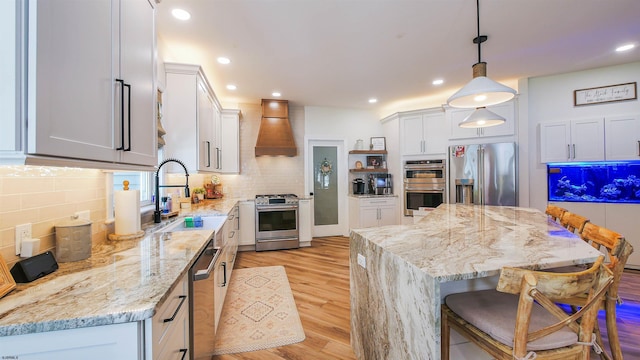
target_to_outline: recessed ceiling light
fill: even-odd
[[[225,57],[218,57],[217,60],[220,64],[229,64],[231,62],[229,58]]]
[[[630,50],[634,48],[636,46],[633,44],[627,44],[620,46],[616,48],[617,53],[618,52],[622,52]]]
[[[281,95],[281,93],[279,92],[274,92],[273,91],[272,96],[276,97],[280,97]]]
[[[440,79],[437,79],[433,81],[432,84],[435,85],[439,85],[443,84],[444,80]]]
[[[372,104],[374,103],[377,103],[378,100],[375,98],[371,98],[367,101]]]
[[[237,86],[232,84],[230,84],[225,87],[229,90],[236,90],[237,88]]]
[[[177,8],[172,10],[172,15],[177,19],[185,21],[190,19],[191,17],[190,13],[185,10]]]

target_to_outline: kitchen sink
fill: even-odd
[[[203,227],[186,227],[184,219],[181,219],[159,230],[161,232],[175,232],[179,231],[200,230],[211,230],[216,231],[220,230],[227,218],[227,216],[221,215],[219,216],[215,215],[210,216],[201,216],[203,223]]]

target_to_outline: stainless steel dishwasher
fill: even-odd
[[[190,282],[189,290],[191,302],[190,305],[190,316],[191,338],[190,342],[191,354],[191,359],[210,358],[214,348],[214,339],[217,327],[216,304],[215,305],[216,296],[214,295],[217,287],[227,285],[218,283],[216,273],[225,270],[220,249],[215,248],[217,244],[221,244],[222,236],[222,231],[216,231],[214,236],[210,239],[205,249],[192,267],[189,274]]]

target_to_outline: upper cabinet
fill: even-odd
[[[239,111],[222,109],[200,66],[185,64],[165,63],[166,87],[163,99],[163,126],[167,132],[164,138],[166,142],[164,149],[166,158],[176,158],[184,162],[190,172],[239,173]],[[181,168],[169,165],[168,171],[182,172]]]
[[[446,112],[449,125],[449,138],[452,140],[474,138],[482,137],[511,136],[515,135],[515,124],[516,120],[515,99],[501,104],[487,107],[487,109],[506,119],[505,123],[501,125],[483,128],[462,128],[457,125],[465,119],[465,118],[473,113],[474,109],[448,108]]]
[[[615,116],[605,118],[605,147],[607,160],[640,160],[640,116],[634,115],[628,116]]]
[[[598,119],[584,119],[568,121],[540,123],[541,158],[541,162],[593,161],[604,160],[604,120],[600,118]]]
[[[436,110],[430,110],[419,112],[404,113],[400,115],[402,140],[402,155],[419,155],[442,154],[446,154],[447,144],[446,132],[447,126],[444,112],[440,109]]]
[[[58,1],[28,1],[26,19],[16,18],[16,12],[3,12],[2,16],[18,26],[24,23],[25,29],[16,28],[17,34],[24,33],[20,41],[13,43],[13,52],[24,46],[26,52],[17,51],[17,65],[13,74],[18,80],[15,85],[16,103],[23,104],[16,109],[15,116],[3,117],[0,121],[4,129],[14,129],[10,141],[1,147],[3,160],[11,158],[18,163],[49,163],[82,165],[73,162],[78,159],[109,163],[95,166],[109,168],[128,168],[117,164],[153,166],[157,163],[157,148],[155,106],[155,10],[153,4],[146,0],[119,1],[113,0],[96,0],[88,2],[62,0]],[[21,76],[20,67],[26,68],[26,74]]]
[[[540,154],[541,162],[593,161],[614,160],[640,160],[640,119],[636,114],[626,116],[613,116],[604,118],[582,119],[567,121],[540,123]]]
[[[219,135],[217,151],[218,161],[218,171],[222,173],[240,173],[240,157],[239,144],[240,140],[239,136],[239,125],[240,111],[235,109],[225,109],[220,113]]]

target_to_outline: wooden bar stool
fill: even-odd
[[[561,207],[555,205],[549,204],[546,209],[545,212],[551,219],[557,222],[559,222],[563,214],[563,213],[567,212],[567,210]]]
[[[509,267],[502,268],[497,289],[447,295],[441,309],[442,316],[441,359],[449,360],[450,329],[453,328],[468,340],[474,343],[495,358],[501,360],[524,359],[589,359],[597,313],[607,290],[613,281],[611,271],[603,264],[605,256],[600,256],[590,269],[575,273],[564,273],[542,272]],[[576,313],[567,314],[555,304],[565,299],[587,293],[587,300]]]
[[[630,255],[633,251],[633,247],[626,240],[622,235],[609,229],[590,223],[586,223],[580,236],[595,248],[608,254],[609,262],[605,265],[612,271],[613,277],[613,282],[607,292],[604,303],[604,307],[606,315],[607,334],[609,341],[611,355],[614,360],[622,360],[623,358],[619,340],[617,324],[616,305],[620,301],[618,293],[620,283],[626,263]],[[579,301],[571,303],[573,305],[581,305]],[[604,359],[608,358],[607,354],[601,354]],[[599,339],[601,348],[602,346],[601,338]]]
[[[590,220],[582,216],[568,211],[567,211],[562,214],[560,221],[562,226],[566,228],[570,231],[577,234],[581,233],[584,226]]]

